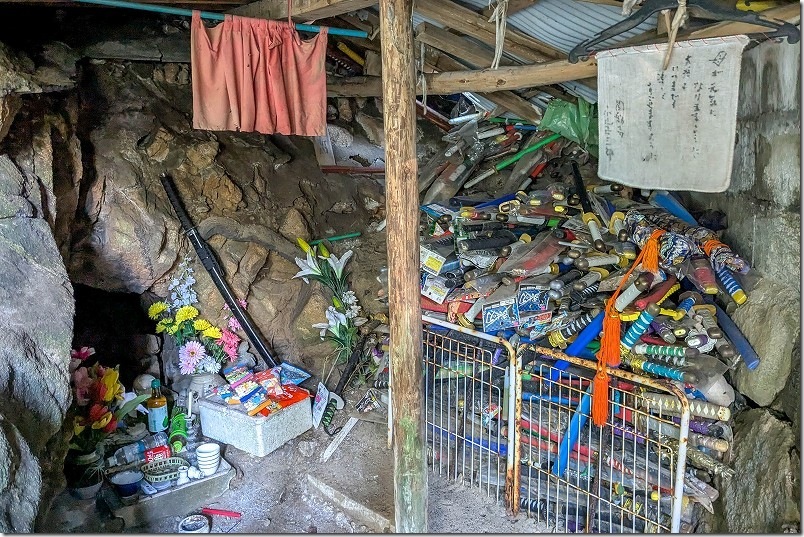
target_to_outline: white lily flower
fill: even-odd
[[[335,328],[339,325],[347,325],[347,319],[345,315],[337,310],[334,306],[329,306],[326,311],[326,316],[328,320],[331,327]]]
[[[353,254],[352,250],[347,250],[339,260],[334,254],[330,254],[330,256],[326,259],[332,268],[335,273],[337,278],[339,279],[342,277],[345,265]]]
[[[323,339],[326,334],[327,331],[330,327],[329,323],[316,323],[311,326],[314,328],[320,329],[320,338]]]
[[[304,281],[304,282],[309,284],[309,280],[304,276],[312,275],[321,276],[322,274],[315,259],[313,257],[308,251],[306,260],[303,260],[297,257],[295,261],[301,270],[292,277],[294,278],[301,277]]]

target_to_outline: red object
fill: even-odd
[[[385,174],[385,168],[375,167],[357,167],[351,166],[329,165],[324,165],[320,166],[322,173],[330,173],[351,174],[358,175]]]
[[[535,178],[544,170],[547,165],[547,161],[537,164],[537,165],[530,174],[529,177],[534,178]]]
[[[662,339],[651,335],[645,334],[640,337],[641,341],[647,344],[664,346],[668,344]]]
[[[144,452],[145,458],[145,462],[149,463],[156,460],[167,459],[171,457],[171,451],[170,447],[165,445],[161,445],[153,448],[148,449]]]
[[[444,313],[448,313],[449,306],[450,302],[446,302],[439,304],[429,298],[422,296],[421,299],[421,308],[424,310],[439,312]],[[470,309],[471,304],[466,302],[460,302],[457,311],[459,313],[464,313]]]
[[[302,40],[295,29],[285,22],[226,15],[222,23],[213,28],[205,28],[198,10],[193,10],[191,29],[191,56],[193,107],[193,127],[197,129],[254,132],[289,135],[322,136],[326,135],[326,78],[325,65],[327,38],[326,27],[310,40]]]
[[[666,280],[658,284],[652,288],[647,296],[638,299],[633,302],[635,308],[641,311],[645,309],[649,303],[661,300],[678,281],[676,277],[672,275],[669,275]]]
[[[223,516],[237,519],[241,518],[241,513],[233,511],[227,510],[204,507],[200,510],[202,514]]]

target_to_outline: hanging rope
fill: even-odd
[[[504,44],[507,22],[507,18],[508,0],[497,0],[497,3],[488,22],[494,22],[496,34],[495,39],[495,53],[490,68],[497,69],[503,53]],[[490,2],[488,7],[491,7]]]
[[[418,81],[422,88],[422,103],[424,110],[423,115],[426,115],[427,111],[427,82],[424,71],[425,57],[425,44],[420,41],[420,52],[419,59],[417,63],[418,77]]]
[[[668,48],[665,55],[662,69],[666,70],[669,64],[672,53],[674,43],[675,43],[678,31],[681,26],[685,25],[688,19],[687,4],[687,0],[678,0],[678,7],[673,18],[672,22],[669,22],[669,10],[663,10],[662,13],[668,26]]]

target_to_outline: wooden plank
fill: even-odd
[[[395,530],[401,533],[427,533],[428,496],[423,399],[422,338],[418,236],[419,219],[417,173],[414,49],[412,25],[413,0],[380,0],[381,39],[383,73],[394,75],[382,77],[383,113],[384,117],[387,212],[387,244],[389,284],[391,402],[393,409],[393,439]]]
[[[454,56],[471,68],[485,68],[490,66],[495,53],[475,43],[426,22],[422,22],[416,28],[416,40]],[[503,57],[499,65],[510,65],[514,63]]]
[[[524,99],[509,91],[501,91],[493,93],[478,92],[479,95],[489,100],[500,107],[515,114],[517,117],[538,123],[541,119],[542,115],[541,110],[536,107]],[[452,71],[459,71],[465,69],[465,65],[443,54],[439,54],[434,64],[425,64],[432,67],[435,72]]]
[[[532,65],[502,67],[496,70],[488,69],[472,71],[456,71],[425,75],[427,82],[427,93],[433,95],[445,95],[469,91],[490,93],[499,91],[521,89],[582,79],[597,75],[597,63],[593,60],[572,64],[564,60]],[[328,96],[379,96],[382,92],[382,81],[377,77],[352,77],[339,79],[328,85]],[[421,94],[420,86],[416,91]]]
[[[529,7],[534,4],[539,0],[509,0],[507,10],[507,14],[508,16],[512,15]],[[491,7],[483,10],[482,14],[487,18],[491,17],[495,7]]]
[[[493,47],[496,41],[495,25],[478,13],[447,0],[441,0],[437,2],[430,0],[416,0],[415,9],[419,14],[446,26],[455,29],[464,34],[469,35]],[[542,42],[513,29],[509,25],[506,29],[504,51],[529,62],[543,62],[563,57],[560,51]]]
[[[377,0],[292,0],[292,17],[299,22],[335,16],[365,8],[376,4]],[[282,19],[288,17],[288,0],[261,0],[230,10],[229,13],[247,17],[271,19]]]

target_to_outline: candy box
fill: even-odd
[[[519,325],[519,311],[517,297],[517,286],[502,286],[495,291],[488,297],[487,302],[482,309],[483,331],[487,333],[492,333]]]

